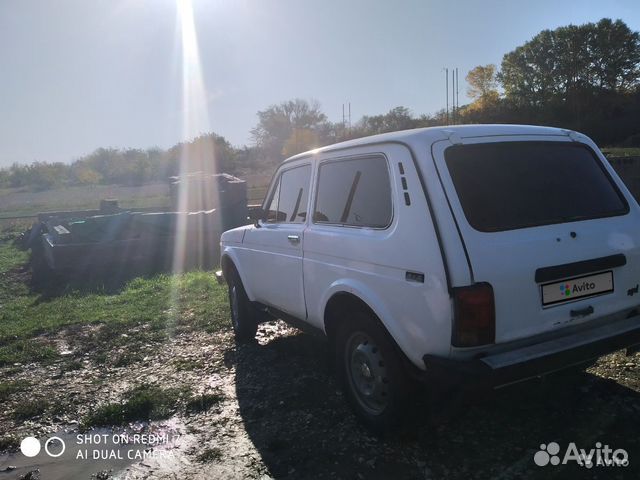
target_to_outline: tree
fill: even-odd
[[[101,183],[102,179],[102,175],[84,162],[80,161],[76,161],[71,167],[72,181],[74,183],[82,185],[93,185]]]
[[[0,188],[10,187],[11,183],[11,175],[8,169],[2,168],[4,169],[0,169]]]
[[[15,187],[29,186],[37,190],[45,190],[56,187],[60,187],[67,183],[69,178],[69,166],[59,162],[54,163],[38,162],[34,162],[29,165],[24,165],[14,164],[10,167],[9,172],[10,177],[8,182],[10,186]]]
[[[236,168],[235,163],[236,150],[231,145],[224,137],[213,133],[208,133],[195,138],[189,142],[180,143],[172,147],[168,152],[168,162],[170,168],[174,168],[183,173],[203,172],[209,174],[225,172],[228,173],[234,173]]]
[[[494,64],[490,64],[483,66],[477,66],[468,72],[466,79],[468,84],[467,93],[470,98],[477,100],[490,96],[494,96],[498,93],[497,91],[498,83],[496,77],[496,66]]]
[[[310,129],[298,128],[294,128],[290,136],[285,143],[282,150],[283,156],[288,157],[303,152],[318,146],[319,144],[317,133]]]
[[[639,84],[640,70],[640,35],[636,32],[631,31],[627,25],[621,20],[614,21],[604,18],[592,27],[588,48],[591,53],[591,62],[589,72],[591,84],[605,90],[629,90]]]
[[[392,109],[385,114],[372,116],[365,116],[356,124],[356,131],[362,136],[416,128],[418,125],[416,120],[413,117],[411,112],[407,107],[399,106]]]
[[[265,110],[257,113],[259,119],[258,124],[251,132],[252,137],[257,147],[259,147],[267,158],[272,161],[281,159],[284,153],[284,147],[291,138],[295,131],[307,131],[314,132],[318,135],[325,130],[327,119],[325,114],[321,111],[319,103],[315,101],[310,102],[300,99],[294,99],[271,106]],[[320,146],[313,143],[313,145],[305,145],[305,149]],[[304,134],[307,139],[314,139],[313,135]],[[318,142],[323,140],[317,137]]]
[[[529,41],[504,56],[498,78],[502,84],[507,98],[519,105],[539,105],[550,102],[570,102],[575,106],[594,93],[604,91],[615,92],[630,91],[640,84],[640,36],[620,20],[601,19],[597,24],[589,23],[578,26],[571,25],[542,31]]]

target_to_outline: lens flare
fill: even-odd
[[[177,20],[182,68],[182,139],[179,160],[179,171],[180,177],[177,196],[177,209],[179,213],[176,219],[173,249],[172,268],[174,274],[180,274],[188,268],[200,268],[211,265],[205,265],[205,253],[210,252],[213,246],[206,244],[215,241],[208,232],[212,230],[202,223],[207,221],[204,215],[195,214],[192,210],[201,210],[204,205],[217,205],[217,192],[209,187],[212,182],[200,181],[189,181],[187,175],[191,174],[208,175],[216,173],[216,162],[213,136],[201,136],[211,131],[211,125],[208,110],[208,97],[203,76],[201,59],[199,50],[193,6],[191,0],[176,0]],[[174,275],[171,303],[171,312],[175,315],[179,314],[179,289],[180,275]]]

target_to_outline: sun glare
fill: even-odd
[[[204,82],[193,8],[191,0],[176,0],[178,41],[181,46],[182,94],[182,135],[183,143],[180,154],[180,181],[178,191],[178,211],[182,213],[177,216],[175,241],[173,253],[173,272],[178,273],[183,272],[188,267],[203,267],[203,252],[212,246],[204,244],[214,240],[203,232],[210,231],[203,225],[199,225],[193,214],[186,215],[193,205],[206,205],[217,204],[211,197],[218,193],[205,188],[207,182],[187,182],[185,175],[200,172],[205,176],[216,172],[213,140],[200,142],[190,146],[189,141],[212,130],[208,110],[208,95]],[[173,305],[176,306],[178,289],[174,289]]]

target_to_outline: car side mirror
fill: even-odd
[[[259,222],[259,221],[264,219],[264,211],[261,207],[257,206],[259,207],[253,207],[249,209],[248,216],[249,220],[251,220],[256,228],[260,228],[261,226]]]

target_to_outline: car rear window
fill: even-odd
[[[492,232],[620,215],[628,213],[628,204],[592,150],[585,145],[556,142],[503,142],[452,146],[445,150],[445,160],[463,210],[469,224],[478,231]]]

